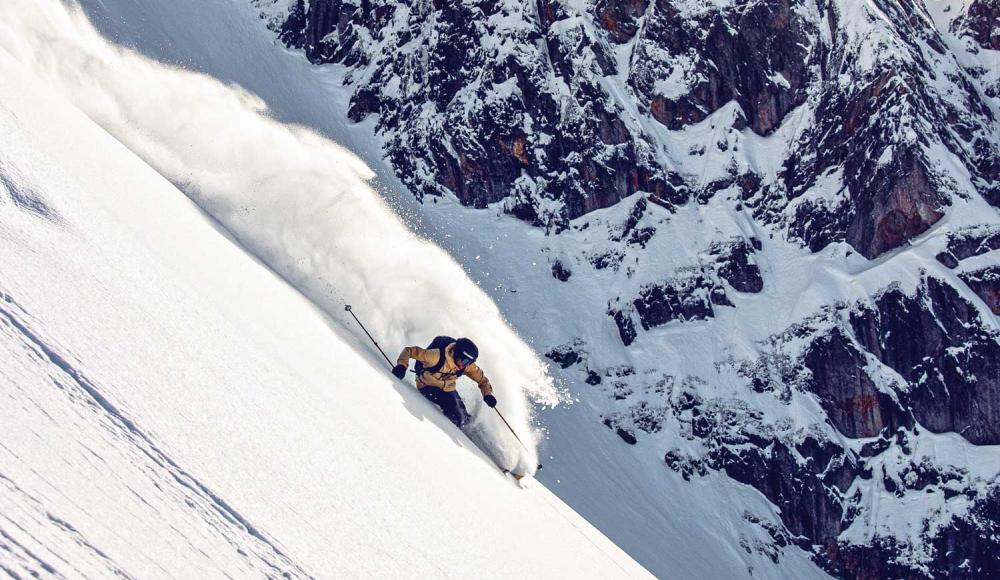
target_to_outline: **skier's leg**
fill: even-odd
[[[471,418],[462,400],[457,391],[444,393],[452,400],[450,404],[452,409],[451,414],[449,417],[455,424],[461,428],[463,428],[467,425]]]
[[[440,408],[447,418],[456,425],[461,428],[465,423],[467,416],[464,406],[456,392],[448,393],[437,387],[424,387],[419,390],[424,396]]]

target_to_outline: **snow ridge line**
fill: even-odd
[[[243,516],[224,499],[174,461],[132,420],[107,399],[89,379],[22,322],[16,314],[2,305],[3,301],[27,315],[29,314],[8,294],[0,291],[0,323],[5,323],[19,333],[29,345],[33,347],[66,375],[88,396],[95,406],[126,432],[126,439],[131,440],[139,450],[158,466],[166,469],[171,477],[180,485],[199,497],[225,521],[230,523],[234,529],[241,530],[260,543],[265,552],[270,551],[279,562],[273,562],[263,554],[257,554],[260,561],[282,577],[287,577],[291,571],[295,576],[305,578],[316,578],[279,548],[276,541],[270,538]]]

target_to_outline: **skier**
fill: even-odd
[[[464,404],[456,391],[457,379],[464,374],[477,383],[487,405],[494,408],[497,403],[490,382],[482,370],[476,363],[479,352],[477,347],[469,338],[460,338],[456,340],[443,336],[435,338],[426,349],[415,346],[410,346],[403,349],[392,372],[399,380],[404,378],[411,358],[416,360],[417,385],[419,392],[439,407],[448,419],[461,428],[468,422],[469,416]]]

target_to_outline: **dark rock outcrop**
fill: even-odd
[[[702,274],[697,274],[690,277],[676,279],[644,287],[632,303],[642,326],[646,330],[663,325],[675,320],[686,321],[707,319],[714,316],[712,304],[721,300],[712,293],[714,284]]]
[[[631,430],[623,428],[619,426],[616,419],[606,417],[603,421],[604,425],[611,429],[625,442],[630,445],[635,445],[638,441],[634,434]]]
[[[648,208],[648,203],[645,198],[641,198],[634,205],[626,220],[618,231],[612,231],[610,239],[619,242],[624,241],[628,244],[635,245],[645,248],[646,245],[656,232],[655,228],[650,226],[642,227],[638,227],[640,221],[645,214]]]
[[[585,355],[582,351],[582,343],[578,342],[559,346],[548,351],[545,356],[554,362],[560,365],[563,369],[568,368],[584,360]]]
[[[613,303],[609,305],[607,313],[613,320],[618,330],[619,336],[625,346],[629,345],[637,338],[637,332],[631,316],[631,308],[623,309]]]
[[[560,260],[556,260],[551,264],[551,269],[553,277],[563,282],[568,281],[572,274],[572,271],[565,266]]]
[[[1000,578],[1000,488],[993,488],[986,496],[976,500],[966,517],[954,518],[949,526],[945,527],[933,542],[935,556],[932,567],[932,575],[936,577],[963,578]]]
[[[1000,51],[1000,4],[990,0],[973,0],[969,5],[964,16],[957,22],[962,32],[973,38],[982,47],[991,50]]]
[[[610,39],[614,42],[619,44],[627,42],[635,36],[638,30],[639,20],[645,13],[649,6],[649,0],[598,0],[594,7],[597,22],[607,31]]]
[[[930,541],[931,545],[930,561],[925,563],[918,569],[899,561],[898,556],[902,547],[891,538],[875,537],[869,545],[840,544],[821,554],[821,561],[829,571],[839,577],[860,579],[879,578],[921,579],[928,578],[996,578],[1000,572],[1000,488],[994,488],[986,497],[975,500],[967,516],[953,518],[948,525],[941,527]]]
[[[702,120],[728,102],[735,101],[740,105],[749,126],[757,133],[769,134],[780,124],[786,114],[806,99],[808,81],[813,80],[810,68],[817,63],[819,55],[815,44],[804,42],[817,36],[816,24],[808,20],[799,9],[802,3],[791,0],[768,0],[746,3],[721,10],[708,10],[694,14],[681,13],[670,0],[657,0],[637,42],[629,84],[640,98],[640,102],[658,121],[673,130]]]
[[[939,220],[949,202],[942,185],[930,170],[917,143],[906,148],[892,145],[893,135],[901,122],[899,111],[905,110],[911,97],[908,81],[891,72],[886,72],[860,91],[844,94],[835,92],[824,95],[818,107],[817,118],[842,119],[835,127],[815,127],[815,133],[802,139],[803,147],[794,153],[784,165],[785,184],[791,196],[797,197],[816,185],[818,177],[836,167],[843,167],[841,189],[856,192],[857,197],[849,203],[830,204],[807,201],[798,205],[789,231],[802,238],[815,252],[834,241],[844,240],[866,257],[872,258],[904,244],[911,238],[922,233]],[[873,148],[886,149],[894,156],[892,163],[882,165],[867,152]]]
[[[789,231],[816,251],[835,241],[845,241],[867,258],[873,258],[899,247],[940,220],[951,201],[956,179],[942,171],[928,151],[938,145],[960,154],[972,174],[977,191],[988,200],[994,200],[1000,190],[998,157],[1000,152],[995,136],[983,128],[995,124],[993,113],[967,75],[958,69],[928,72],[948,61],[935,55],[946,52],[940,37],[927,18],[917,17],[926,9],[910,0],[902,2],[878,1],[878,8],[897,25],[905,37],[891,40],[897,49],[883,60],[858,67],[857,42],[848,31],[836,31],[830,52],[822,60],[823,77],[852,73],[852,83],[820,92],[814,116],[816,122],[801,133],[784,164],[779,181],[750,201],[759,219],[781,221],[778,211],[794,205],[794,218],[788,223]],[[963,96],[956,101],[937,89],[934,80],[943,77],[954,83]],[[943,128],[940,133],[928,134],[913,128],[925,124]],[[843,17],[834,11],[828,15],[833,26]],[[795,199],[818,190],[820,198]],[[921,46],[933,47],[928,53]]]
[[[959,265],[959,261],[954,255],[949,252],[939,252],[935,257],[940,263],[951,269],[955,268]]]
[[[992,266],[972,272],[966,272],[959,275],[962,280],[978,295],[980,296],[994,314],[1000,315],[1000,266]]]
[[[793,536],[808,540],[803,547],[816,541],[822,542],[825,548],[836,544],[836,539],[842,527],[843,509],[843,496],[859,471],[852,456],[830,442],[806,439],[792,449],[785,443],[774,441],[764,448],[745,445],[739,448],[719,447],[710,454],[707,463],[710,468],[723,470],[733,479],[755,487],[782,511],[782,521]],[[806,459],[803,464],[798,458]]]
[[[836,328],[831,334],[819,337],[808,348],[803,359],[803,365],[812,372],[812,380],[809,385],[810,390],[816,393],[829,418],[838,431],[852,438],[872,437],[887,429],[892,432],[897,427],[907,423],[908,418],[888,394],[880,391],[865,370],[867,363],[863,354],[856,349],[850,339]]]
[[[980,226],[962,229],[948,234],[948,252],[959,261],[975,256],[981,255],[1000,248],[1000,225],[983,225]]]
[[[755,293],[760,292],[763,288],[763,280],[759,268],[752,257],[755,252],[754,247],[742,238],[728,243],[716,243],[710,250],[710,254],[717,256],[717,271],[719,276],[740,292]]]
[[[909,296],[898,290],[885,291],[871,304],[851,314],[851,323],[856,342],[909,383],[900,395],[901,401],[920,424],[935,432],[957,432],[974,444],[1000,444],[1000,338],[983,324],[976,309],[948,284],[935,278],[928,278],[915,295]]]

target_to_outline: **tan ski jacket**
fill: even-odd
[[[458,377],[459,369],[453,358],[454,342],[444,349],[445,363],[437,373],[423,372],[417,379],[417,388],[432,387],[437,387],[447,392],[455,391]],[[396,363],[408,368],[411,358],[420,361],[426,369],[437,365],[440,355],[440,349],[433,349],[429,350],[415,346],[410,346],[403,349]],[[477,383],[483,396],[492,394],[493,390],[488,378],[475,362],[465,367],[463,374]]]

